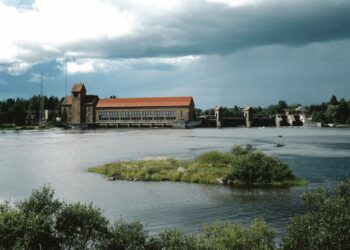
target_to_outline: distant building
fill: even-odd
[[[249,128],[253,126],[253,117],[254,109],[250,106],[246,107],[243,110],[246,126],[247,127]]]
[[[155,97],[133,98],[116,98],[100,99],[95,95],[86,95],[86,90],[84,84],[73,84],[72,91],[72,95],[64,98],[62,105],[62,117],[65,116],[69,125],[87,125],[110,126],[139,126],[176,126],[179,124],[185,126],[187,121],[192,121],[195,117],[194,101],[192,97]]]

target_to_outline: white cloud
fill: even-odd
[[[67,73],[70,74],[82,74],[102,72],[107,72],[111,71],[115,67],[118,62],[109,61],[100,59],[82,59],[75,61],[71,62],[67,62]],[[64,65],[63,67],[64,62],[61,63],[61,68],[64,69]]]
[[[41,75],[38,73],[31,73],[31,76],[29,80],[27,81],[32,82],[39,83],[41,79]]]
[[[86,61],[88,62],[80,63],[80,64],[76,62],[71,62],[67,63],[67,71],[69,74],[84,73],[92,73],[96,71],[92,62],[93,61]]]
[[[46,74],[36,73],[31,73],[30,77],[29,82],[40,83],[42,77],[43,81],[51,80],[54,80],[54,77],[50,76]]]
[[[2,35],[0,41],[0,63],[11,63],[17,61],[21,61],[23,57],[28,59],[34,51],[25,51],[24,45],[33,46],[47,52],[64,53],[59,49],[66,44],[85,39],[114,38],[128,34],[133,28],[134,17],[132,13],[121,9],[116,5],[108,1],[88,0],[36,0],[32,9],[18,9],[13,6],[7,5],[0,0],[0,28]]]
[[[90,59],[76,59],[78,60],[70,59],[73,61],[67,61],[67,74],[86,74],[102,72],[108,72],[120,70],[126,70],[134,68],[153,69],[157,69],[161,65],[168,65],[180,67],[185,66],[191,63],[197,62],[203,58],[203,56],[185,56],[181,57],[175,57],[153,58],[131,59],[125,59],[115,60],[88,58]],[[65,59],[60,58],[56,60],[60,64],[59,68],[63,73],[65,69]]]
[[[31,66],[30,64],[23,62],[17,62],[19,63],[14,63],[10,66],[7,68],[7,72],[12,75],[18,75],[22,74],[22,73],[27,71]]]
[[[240,7],[248,5],[252,5],[261,3],[264,0],[207,0],[207,2],[213,2],[227,5],[231,7]]]
[[[165,13],[169,13],[176,12],[181,10],[187,6],[192,2],[197,2],[202,0],[190,0],[192,1],[184,0],[149,0],[128,0],[126,4],[127,8],[137,13],[137,14],[141,19],[144,17],[152,15],[164,15]],[[111,0],[119,5],[123,5],[123,1],[117,0]]]

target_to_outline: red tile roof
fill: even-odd
[[[123,108],[146,107],[177,107],[190,106],[193,101],[191,97],[147,97],[143,98],[116,98],[104,99],[100,99],[97,104],[97,108]]]

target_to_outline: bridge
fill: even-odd
[[[263,117],[265,116],[258,116],[254,115],[254,109],[249,106],[243,109],[242,116],[230,117],[223,117],[223,110],[221,106],[218,106],[214,109],[216,114],[212,115],[206,115],[198,117],[202,121],[200,124],[201,127],[219,127],[217,128],[226,127],[271,127],[294,126],[305,126],[308,122],[304,113],[302,112],[296,112],[295,114],[291,114],[287,112],[283,114],[276,114],[273,116]]]

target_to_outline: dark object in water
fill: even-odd
[[[286,145],[282,143],[277,143],[276,145],[275,143],[275,147],[284,147]]]
[[[276,136],[280,138],[284,136],[281,135]]]

